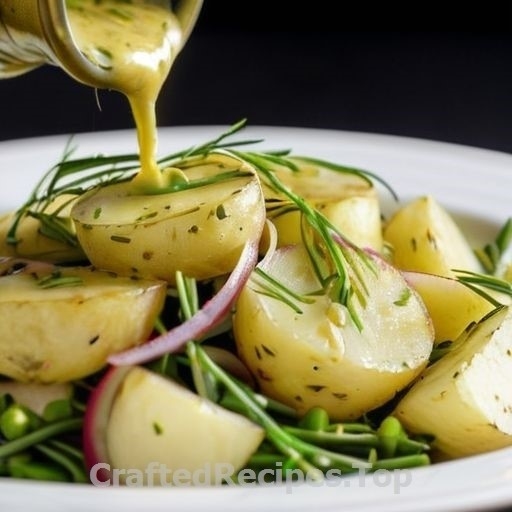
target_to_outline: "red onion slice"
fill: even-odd
[[[278,241],[278,233],[276,228],[273,222],[267,219],[265,223],[264,230],[266,237],[267,246],[266,249],[265,254],[257,265],[260,268],[264,269],[268,264],[268,262],[272,257],[276,250]]]
[[[248,279],[258,260],[258,252],[259,238],[246,242],[236,266],[223,286],[216,295],[211,298],[197,313],[188,320],[167,332],[143,344],[128,350],[111,355],[108,359],[109,363],[116,366],[133,365],[141,364],[178,350],[184,346],[188,341],[200,338],[210,329],[218,325],[228,313],[230,308]]]

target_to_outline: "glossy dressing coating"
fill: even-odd
[[[162,177],[156,162],[157,140],[155,105],[158,95],[172,64],[182,45],[182,32],[177,18],[168,8],[141,0],[134,0],[127,2],[112,0],[67,0],[69,22],[77,47],[94,64],[107,71],[108,88],[117,90],[128,98],[136,124],[140,154],[141,170],[134,180],[140,190],[158,188],[162,183]]]

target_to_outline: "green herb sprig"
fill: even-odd
[[[259,152],[251,150],[243,151],[239,148],[256,145],[262,140],[230,140],[247,125],[244,118],[210,141],[171,154],[157,161],[163,169],[170,167],[185,168],[197,164],[212,154],[224,155],[252,166],[266,184],[288,200],[288,208],[295,208],[300,211],[304,221],[302,228],[303,238],[317,276],[324,290],[336,301],[346,306],[352,319],[359,329],[363,327],[352,304],[352,298],[356,296],[364,306],[367,291],[360,264],[373,270],[373,263],[366,253],[347,240],[321,213],[283,183],[276,174],[276,169],[283,168],[293,173],[299,171],[301,164],[319,165],[336,172],[357,176],[366,182],[378,181],[386,187],[396,199],[396,195],[389,185],[371,172],[304,156],[294,157],[289,150]],[[133,177],[139,164],[138,155],[98,156],[90,158],[70,159],[76,148],[69,143],[60,162],[49,170],[38,184],[26,202],[17,212],[8,233],[8,243],[17,244],[17,227],[24,216],[31,216],[40,219],[45,236],[73,245],[77,243],[72,223],[58,216],[59,211],[49,214],[45,211],[55,198],[63,194],[80,195],[93,188],[126,181]],[[231,170],[216,176],[199,180],[183,180],[154,193],[166,193],[207,186],[220,180],[231,179],[243,175],[244,171]]]
[[[494,241],[485,245],[484,247],[475,251],[476,255],[482,264],[486,272],[501,277],[504,269],[507,265],[512,265],[512,218],[509,218],[500,229]]]

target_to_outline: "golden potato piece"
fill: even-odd
[[[215,156],[185,171],[190,180],[208,179],[231,170],[232,178],[176,192],[150,195],[131,194],[131,183],[121,183],[102,187],[85,194],[74,206],[71,214],[76,224],[77,235],[84,251],[90,260],[97,268],[110,270],[120,274],[162,279],[174,285],[177,270],[200,281],[228,273],[233,269],[247,240],[260,236],[265,220],[265,208],[259,180],[252,170],[235,159]]]
[[[28,215],[23,216],[17,227],[15,234],[17,240],[15,244],[8,243],[7,236],[17,213],[9,212],[0,216],[0,255],[35,259],[54,263],[75,262],[85,261],[86,257],[78,244],[70,243],[50,237],[44,234],[40,220]],[[66,194],[58,197],[43,209],[42,213],[51,214],[58,211],[57,218],[64,223],[69,223],[69,228],[73,234],[74,229],[69,216],[72,204],[77,197]]]
[[[114,401],[106,431],[106,438],[111,466],[115,468],[144,471],[149,465],[157,463],[164,465],[170,472],[178,471],[196,472],[221,465],[237,471],[244,466],[266,436],[262,428],[245,417],[225,409],[201,397],[173,381],[141,367],[133,367],[126,375]],[[170,475],[155,476],[151,485],[168,485],[174,481]],[[180,485],[201,485],[191,480],[185,480]],[[223,483],[212,478],[211,484]]]
[[[43,267],[39,270],[29,265],[26,273],[18,262],[14,271],[4,271],[0,279],[0,374],[19,381],[34,381],[43,383],[62,382],[81,378],[102,369],[110,354],[144,342],[151,333],[156,318],[162,309],[166,294],[166,284],[162,282],[135,280],[83,267]]]
[[[445,341],[453,341],[458,338],[469,325],[479,321],[494,308],[493,304],[477,293],[456,279],[426,273],[405,271],[404,276],[409,283],[420,295],[431,317],[434,327],[436,344]]]
[[[317,165],[305,164],[298,160],[298,170],[293,172],[284,169],[278,170],[277,175],[282,182],[320,212],[348,239],[353,243],[361,247],[373,249],[380,252],[383,244],[381,214],[379,198],[376,190],[371,183],[358,176],[333,171]],[[274,201],[280,197],[274,190],[264,189],[266,198],[270,199],[268,215],[274,223],[278,231],[280,246],[298,243],[302,243],[301,230],[301,215],[299,210],[280,212],[279,204]]]
[[[294,408],[302,415],[315,406],[324,408],[333,420],[352,420],[383,404],[414,379],[426,365],[433,345],[433,332],[430,320],[422,302],[397,270],[378,258],[374,261],[378,273],[373,272],[363,265],[358,269],[364,279],[369,292],[364,305],[354,298],[352,304],[363,326],[361,330],[354,323],[346,306],[334,301],[326,294],[311,294],[320,288],[304,248],[300,246],[288,246],[277,251],[264,270],[285,287],[310,300],[305,302],[289,297],[296,307],[265,292],[259,279],[254,274],[242,291],[236,304],[233,326],[237,349],[240,357],[254,375],[263,393]]]
[[[512,370],[512,314],[507,306],[488,315],[468,333],[464,333],[462,343],[457,342],[454,349],[426,370],[396,406],[394,414],[409,432],[420,434],[429,434],[435,437],[432,447],[446,458],[454,458],[483,453],[512,445],[512,388],[509,383]]]
[[[384,239],[393,247],[393,262],[399,269],[406,270],[431,273],[454,278],[454,269],[468,270],[477,272],[482,270],[480,264],[468,242],[450,214],[431,196],[422,196],[412,201],[397,211],[388,222],[384,230]]]

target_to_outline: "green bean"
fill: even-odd
[[[430,457],[426,454],[422,453],[422,454],[409,455],[398,457],[391,458],[387,459],[382,459],[375,461],[372,465],[372,470],[384,469],[386,470],[401,469],[412,468],[421,466],[425,466],[430,464]]]
[[[311,443],[317,444],[320,446],[342,449],[348,447],[364,446],[369,448],[378,446],[379,442],[378,436],[372,433],[338,433],[308,430],[295,427],[284,426],[283,429],[298,438]]]
[[[379,452],[382,457],[387,458],[393,457],[396,454],[399,438],[404,435],[402,426],[398,419],[388,415],[381,423],[377,431],[379,442]]]
[[[399,438],[398,440],[396,453],[402,455],[413,454],[417,454],[428,450],[431,448],[427,442],[408,438],[404,433],[403,437]]]
[[[4,444],[0,445],[0,459],[19,452],[53,437],[67,432],[80,431],[83,424],[83,418],[71,418],[43,426],[36,430],[16,439],[10,441]]]
[[[325,430],[329,432],[350,433],[375,433],[375,431],[369,424],[363,423],[348,422],[346,423],[331,423]]]
[[[35,448],[64,469],[70,474],[73,482],[80,483],[85,483],[89,481],[82,463],[76,461],[71,457],[62,451],[56,449],[46,444],[36,444]]]
[[[324,431],[328,428],[330,421],[329,417],[325,409],[319,407],[315,407],[310,409],[299,422],[299,427],[307,430],[316,431]]]
[[[13,456],[9,458],[7,463],[10,476],[16,478],[20,478],[47,481],[58,481],[65,482],[69,481],[69,475],[62,467],[44,462],[32,460],[32,459],[24,454],[19,456]]]
[[[255,392],[251,389],[251,394],[258,405],[265,410],[276,415],[293,420],[297,418],[297,412],[292,408],[282,403]],[[220,399],[219,404],[226,408],[244,415],[249,415],[250,413],[244,403],[236,396],[228,390],[227,390]],[[250,389],[246,384],[239,382],[238,383],[240,387]]]
[[[45,421],[49,423],[68,418],[72,417],[73,413],[73,409],[72,405],[71,400],[67,399],[59,399],[50,402],[47,404],[43,412],[42,417]]]
[[[46,443],[51,446],[52,446],[61,451],[76,459],[82,463],[84,462],[84,455],[82,451],[74,446],[56,439],[51,439]]]

